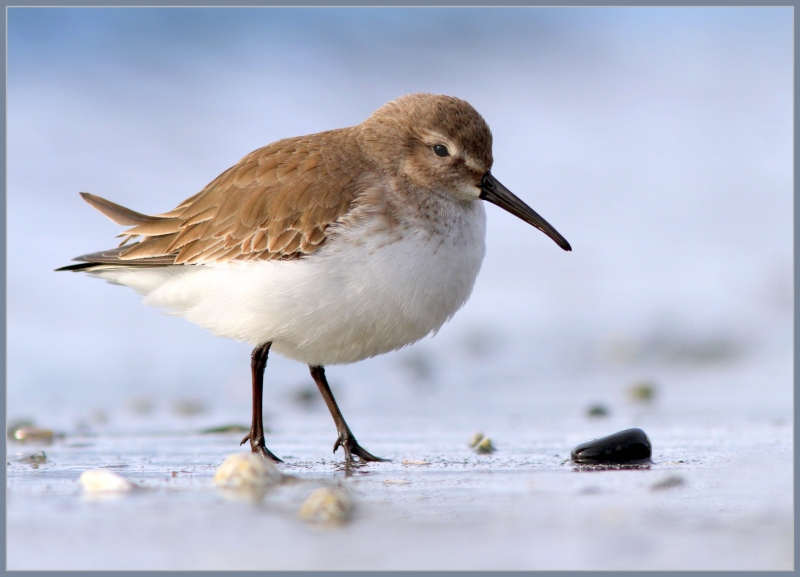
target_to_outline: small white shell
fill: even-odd
[[[215,486],[227,489],[257,489],[281,482],[284,476],[273,463],[255,453],[238,453],[228,456],[218,468],[214,476],[213,482]]]
[[[471,436],[469,440],[469,445],[470,447],[475,448],[481,441],[484,437],[483,433],[481,432],[477,432],[472,435]]]
[[[353,502],[344,490],[336,488],[321,488],[316,490],[308,497],[299,510],[299,516],[304,520],[309,522],[332,525],[344,523],[351,518],[353,509]]]
[[[431,463],[430,462],[422,460],[418,460],[406,459],[407,460],[403,460],[403,464],[406,465],[428,465]]]
[[[105,470],[87,470],[82,473],[80,477],[80,483],[86,493],[123,492],[131,491],[136,486],[123,477],[111,471]]]
[[[496,449],[493,444],[489,437],[484,437],[474,448],[477,453],[482,454],[489,454],[493,453]]]
[[[401,479],[386,479],[382,482],[385,484],[403,485],[410,484],[410,481]]]

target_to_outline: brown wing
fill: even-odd
[[[234,166],[224,172],[197,194],[186,200],[170,212],[154,216],[143,215],[92,195],[82,194],[87,201],[117,223],[134,226],[123,233],[125,242],[141,235],[142,240],[124,248],[114,255],[121,264],[200,264],[240,260],[297,258],[315,252],[325,243],[327,226],[349,211],[358,191],[356,180],[363,170],[363,159],[350,128],[279,141],[250,153]]]

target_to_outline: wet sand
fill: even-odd
[[[205,427],[224,425],[229,415],[220,409],[181,418],[128,416],[65,433],[48,445],[8,443],[8,569],[789,569],[793,568],[792,435],[791,393],[785,360],[759,360],[703,369],[673,371],[652,400],[635,402],[626,393],[623,379],[589,373],[534,390],[499,381],[489,388],[444,383],[423,394],[387,384],[383,391],[344,388],[345,414],[364,448],[393,462],[344,467],[340,454],[330,455],[334,429],[323,406],[301,404],[302,394],[280,397],[269,420],[268,446],[287,461],[280,469],[297,480],[271,488],[258,500],[239,499],[212,486],[214,472],[227,455],[237,452],[242,432],[200,433]],[[583,441],[628,427],[643,427],[653,444],[653,465],[629,470],[580,470],[567,461],[571,447]],[[297,514],[306,497],[321,486],[338,486],[348,493],[355,507],[351,520],[335,527],[305,523]],[[128,494],[101,496],[84,494],[77,479],[85,469],[111,469],[139,486]],[[467,446],[470,435],[479,430],[491,437],[497,452],[479,456]],[[605,401],[609,416],[589,417],[586,410],[593,398]],[[47,457],[43,464],[17,461],[42,449]],[[428,461],[427,465],[403,464],[403,460]]]

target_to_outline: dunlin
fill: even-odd
[[[485,212],[481,199],[495,204],[544,232],[564,250],[572,250],[568,242],[539,215],[492,176],[492,135],[486,122],[469,103],[448,95],[410,94],[383,105],[360,125],[278,141],[252,152],[171,211],[149,217],[90,194],[80,193],[88,203],[119,225],[130,226],[118,248],[80,256],[77,263],[57,270],[84,271],[142,293],[145,304],[164,308],[219,335],[252,344],[252,426],[242,443],[249,441],[252,451],[280,462],[265,444],[262,421],[263,377],[269,351],[306,363],[333,417],[338,433],[333,452],[343,446],[346,460],[382,461],[361,447],[342,416],[326,380],[324,365],[350,363],[404,347],[438,330],[468,300],[485,254]]]

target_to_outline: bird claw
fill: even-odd
[[[378,457],[373,455],[361,447],[349,431],[344,433],[340,433],[333,447],[334,454],[340,446],[344,449],[345,455],[346,462],[354,462],[353,455],[358,456],[361,462],[386,462],[391,460]]]
[[[282,463],[283,461],[272,453],[266,446],[263,435],[254,442],[252,430],[241,440],[240,446],[244,444],[248,441],[250,441],[251,451],[262,456],[263,457],[276,463]]]

